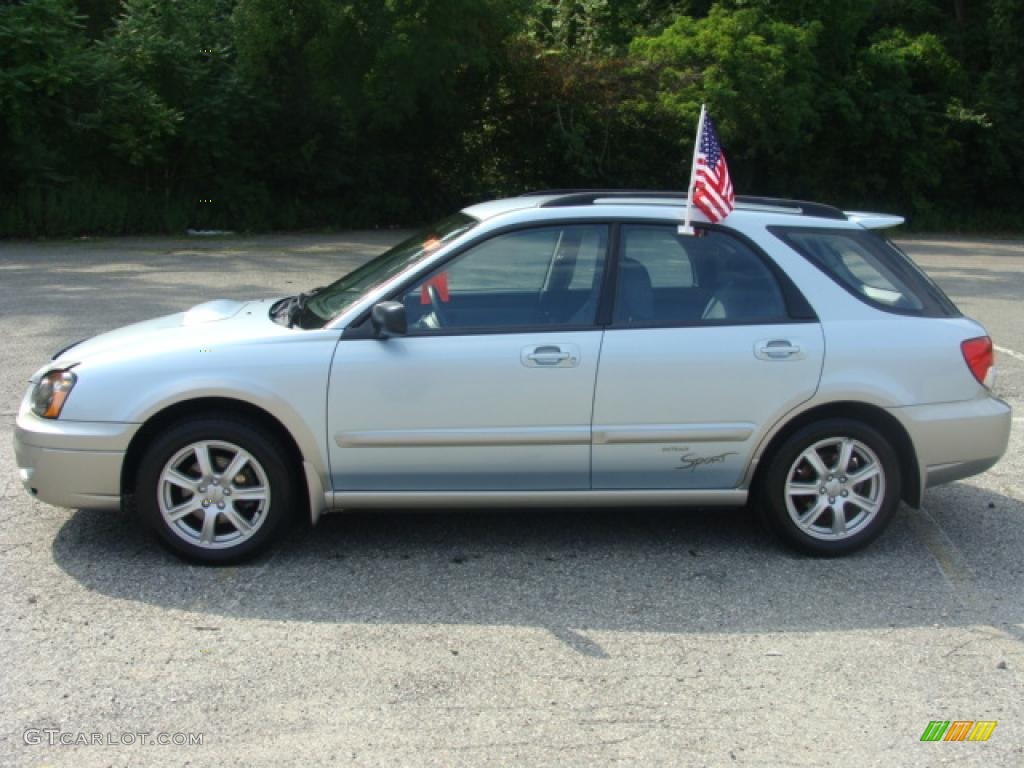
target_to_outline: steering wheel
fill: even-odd
[[[443,327],[448,325],[448,319],[436,287],[432,284],[426,284],[426,290],[433,313],[437,321],[439,327]]]

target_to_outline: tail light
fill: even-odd
[[[988,377],[993,365],[993,346],[991,340],[987,335],[966,340],[961,343],[961,349],[966,364],[977,381],[985,386],[991,386]]]

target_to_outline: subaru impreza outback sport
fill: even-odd
[[[277,300],[207,302],[184,312],[115,330],[65,348],[33,376],[16,421],[15,450],[22,483],[32,496],[59,507],[132,509],[169,549],[191,560],[221,564],[250,556],[276,541],[291,518],[350,508],[689,505],[755,505],[780,538],[808,554],[839,555],[861,548],[881,533],[902,501],[919,506],[926,488],[986,471],[1005,453],[1011,409],[992,394],[993,346],[983,327],[962,315],[944,293],[894,245],[873,231],[901,223],[900,218],[785,200],[741,197],[723,224],[696,223],[696,236],[677,232],[685,198],[679,194],[606,190],[537,193],[471,206],[323,288]]]

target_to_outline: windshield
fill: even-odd
[[[319,328],[355,302],[358,298],[426,255],[430,254],[476,225],[479,221],[461,212],[445,219],[405,240],[374,259],[327,286],[300,297],[299,311],[295,319],[298,326],[305,328]]]

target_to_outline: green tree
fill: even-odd
[[[686,181],[698,106],[707,101],[719,128],[738,189],[744,192],[804,196],[852,206],[892,208],[910,214],[915,224],[1010,227],[1024,224],[1016,202],[1024,163],[1024,0],[669,0],[25,0],[0,4],[0,235],[179,230],[188,225],[259,229],[414,223],[471,200],[541,186],[682,186]]]
[[[254,103],[236,75],[231,20],[235,0],[179,0],[171,4],[154,0],[126,0],[112,32],[95,47],[103,67],[95,85],[98,102],[88,117],[93,128],[105,137],[109,152],[116,158],[123,173],[131,174],[144,193],[186,212],[191,222],[197,225],[245,220],[248,200],[235,181],[254,159],[244,146],[246,127],[256,114]]]
[[[765,191],[785,188],[792,173],[792,160],[821,125],[815,107],[814,46],[821,27],[816,23],[800,26],[770,19],[760,10],[749,8],[731,11],[716,6],[702,19],[680,16],[659,35],[635,38],[631,51],[641,61],[657,67],[659,74],[655,100],[674,125],[679,163],[688,165],[701,104],[707,102],[730,159],[730,169],[739,189]]]
[[[268,107],[266,167],[287,197],[297,198],[312,191],[338,209],[338,201],[348,197],[347,214],[358,220],[373,215],[384,221],[426,218],[461,198],[459,186],[471,186],[475,175],[472,135],[482,130],[479,116],[507,57],[505,41],[518,24],[524,3],[514,0],[362,0],[341,4],[320,0],[299,3],[286,0],[242,0],[234,17],[242,75]]]
[[[87,78],[93,63],[86,46],[82,22],[70,0],[28,0],[22,3],[0,5],[0,141],[5,149],[0,154],[0,172],[8,189],[45,184],[63,179],[73,172],[68,161],[79,141],[80,133],[76,120],[80,83]]]

